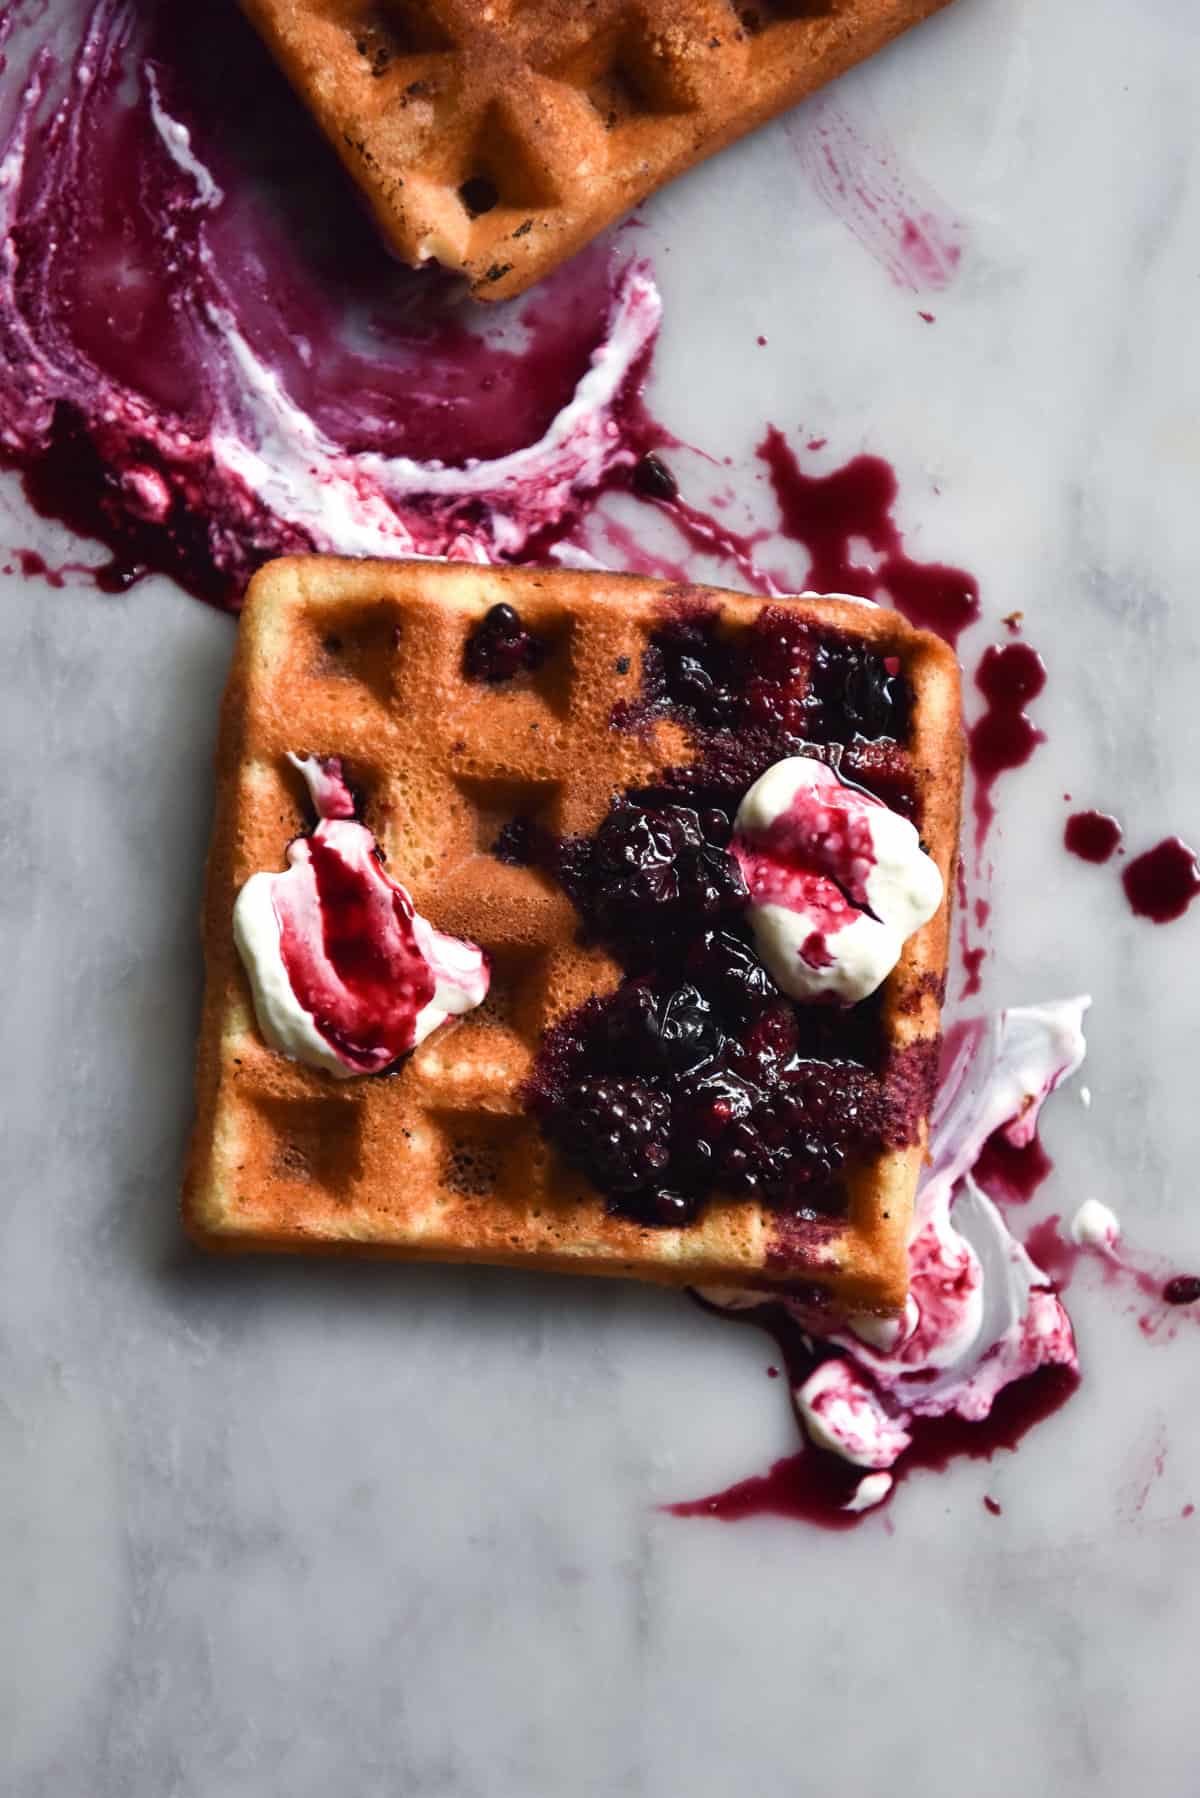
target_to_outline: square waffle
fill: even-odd
[[[653,1229],[607,1211],[602,1196],[548,1147],[519,1092],[547,1028],[589,998],[619,984],[618,964],[580,939],[580,917],[556,881],[530,867],[505,865],[490,853],[506,821],[528,816],[559,837],[593,833],[615,793],[689,757],[688,733],[676,718],[656,718],[637,730],[613,728],[613,704],[638,695],[643,651],[674,603],[700,601],[719,608],[721,631],[740,632],[772,601],[621,575],[303,557],[270,563],[251,582],[223,711],[218,754],[218,794],[204,924],[207,983],[198,1065],[198,1116],[185,1184],[184,1214],[191,1233],[209,1248],[371,1252],[433,1261],[473,1261],[692,1284],[823,1288],[845,1306],[896,1307],[906,1296],[906,1236],[926,1132],[849,1167],[847,1215],[804,1230],[748,1198],[713,1198],[686,1228]],[[272,1051],[261,1037],[230,925],[236,893],[253,872],[283,868],[285,845],[311,821],[289,751],[341,757],[392,872],[438,929],[478,942],[491,957],[492,991],[478,1011],[444,1025],[387,1075],[339,1081]],[[951,893],[957,846],[962,754],[957,665],[947,645],[891,613],[845,600],[789,600],[787,611],[899,661],[914,696],[908,746],[919,830]],[[883,990],[881,1019],[889,1052],[937,1044],[950,898],[910,940]],[[498,601],[512,605],[547,647],[537,671],[506,689],[464,678],[466,635]]]
[[[415,266],[434,260],[466,275],[476,298],[498,301],[523,291],[665,182],[809,94],[948,2],[944,0],[319,0],[242,0],[242,5],[367,198],[384,234],[402,260]]]

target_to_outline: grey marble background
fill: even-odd
[[[1196,1327],[1153,1343],[1089,1268],[1071,1290],[1086,1376],[1079,1398],[1011,1456],[910,1480],[889,1513],[840,1538],[781,1523],[681,1522],[654,1509],[761,1468],[795,1441],[782,1384],[765,1379],[766,1345],[667,1296],[474,1272],[205,1262],[181,1243],[175,1211],[199,984],[195,926],[210,802],[209,755],[233,626],[162,584],[116,599],[13,580],[0,606],[4,983],[0,1257],[0,1791],[26,1798],[284,1798],[818,1793],[1189,1795],[1200,1790],[1194,1688],[1200,1633],[1200,1521],[1180,1514],[1200,1493]],[[1117,1206],[1130,1238],[1183,1264],[1200,1262],[1194,1062],[1198,914],[1164,930],[1131,919],[1113,875],[1069,860],[1059,848],[1065,794],[1118,810],[1136,849],[1169,830],[1200,834],[1200,607],[1200,175],[1195,124],[1200,25],[1194,0],[965,0],[841,86],[838,100],[969,228],[963,270],[944,294],[907,293],[805,183],[787,127],[774,127],[658,197],[644,234],[667,300],[654,399],[667,423],[742,468],[764,419],[828,435],[837,460],[866,445],[896,460],[911,546],[978,571],[988,620],[966,644],[969,667],[1001,615],[1019,606],[1048,665],[1047,746],[1000,789],[988,995],[1002,1002],[1092,990],[1091,1112],[1069,1091],[1046,1114],[1056,1168],[1040,1208],[1067,1211],[1091,1193]],[[6,490],[0,542],[66,548]]]

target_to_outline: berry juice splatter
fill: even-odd
[[[1070,815],[1064,828],[1064,845],[1070,853],[1090,863],[1101,864],[1109,861],[1121,842],[1122,834],[1121,826],[1114,816],[1096,811],[1083,811]]]
[[[1121,882],[1133,913],[1157,924],[1171,922],[1183,916],[1200,890],[1200,873],[1195,852],[1178,837],[1173,835],[1132,860],[1123,870]]]
[[[896,149],[860,99],[853,114],[846,103],[830,94],[822,96],[789,119],[786,130],[800,157],[801,167],[817,195],[889,274],[897,286],[913,293],[946,290],[958,272],[966,237],[965,223],[926,186],[902,171]]]
[[[810,1445],[800,1452],[776,1461],[765,1475],[752,1476],[707,1497],[668,1504],[662,1509],[677,1517],[708,1517],[728,1523],[754,1516],[777,1516],[840,1531],[856,1527],[872,1514],[846,1509],[864,1471]],[[1059,1411],[1079,1386],[1079,1372],[1064,1366],[1047,1366],[1003,1389],[986,1418],[969,1422],[955,1416],[915,1420],[912,1443],[891,1473],[897,1484],[919,1469],[941,1472],[959,1458],[991,1460],[1000,1451],[1014,1452],[1028,1431]]]
[[[1027,714],[1026,707],[1044,690],[1047,672],[1040,656],[1030,645],[1021,642],[988,646],[975,674],[975,684],[987,702],[986,710],[969,731],[969,757],[975,777],[974,808],[977,853],[981,850],[996,811],[991,793],[998,776],[1026,763],[1039,743],[1045,740],[1043,732]]]
[[[5,15],[8,111],[1,121],[0,458],[19,472],[30,504],[109,548],[99,583],[113,591],[157,568],[213,603],[235,604],[249,573],[271,554],[317,547],[353,553],[437,553],[476,559],[519,558],[535,540],[542,554],[568,529],[584,500],[644,453],[618,418],[626,389],[640,382],[658,325],[659,301],[649,277],[629,268],[614,288],[596,254],[581,259],[483,335],[448,298],[440,277],[401,270],[385,253],[348,183],[235,8],[178,10],[161,0],[64,0],[53,11]]]

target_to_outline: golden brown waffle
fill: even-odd
[[[684,728],[665,718],[638,732],[611,728],[613,703],[638,693],[642,649],[680,592],[720,604],[724,629],[745,629],[768,601],[619,575],[305,558],[275,561],[251,582],[223,713],[204,933],[208,980],[198,1064],[198,1116],[185,1188],[185,1214],[193,1235],[214,1249],[360,1250],[437,1261],[474,1261],[715,1285],[821,1283],[848,1305],[896,1306],[906,1294],[906,1233],[925,1138],[852,1169],[848,1218],[798,1233],[748,1199],[711,1199],[698,1221],[680,1230],[651,1229],[606,1212],[601,1196],[547,1147],[518,1094],[546,1026],[621,978],[615,962],[578,942],[579,917],[559,886],[532,869],[503,865],[489,853],[503,824],[520,814],[561,835],[593,832],[615,792],[689,756]],[[492,958],[493,986],[484,1007],[439,1029],[390,1075],[340,1081],[274,1053],[260,1036],[230,927],[236,893],[253,872],[283,868],[285,845],[310,822],[301,778],[286,760],[288,751],[342,756],[392,870],[437,928],[480,943]],[[910,745],[922,835],[951,892],[960,799],[961,743],[957,665],[945,644],[892,613],[838,600],[789,602],[802,615],[899,658],[915,694]],[[896,1048],[936,1037],[948,941],[948,902],[908,943],[883,995],[887,1039]],[[472,625],[502,600],[550,647],[538,671],[506,689],[464,679],[463,644]]]
[[[476,297],[493,301],[520,293],[665,182],[812,92],[942,6],[948,0],[241,0],[246,10],[364,193],[395,252],[413,266],[434,260],[467,276]]]

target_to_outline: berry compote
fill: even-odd
[[[603,1193],[610,1210],[651,1226],[679,1227],[696,1218],[710,1194],[743,1196],[788,1217],[836,1216],[846,1209],[844,1174],[853,1159],[908,1139],[928,1094],[913,1095],[912,1072],[888,1055],[879,995],[852,1008],[795,1002],[779,990],[753,949],[747,923],[748,892],[729,845],[737,805],[753,780],[784,756],[810,752],[909,816],[916,802],[906,742],[913,698],[898,661],[834,633],[820,632],[784,605],[766,608],[749,628],[728,632],[716,607],[682,601],[667,614],[644,654],[641,695],[614,708],[613,728],[635,731],[666,715],[685,726],[696,758],[617,796],[593,837],[559,841],[540,855],[580,912],[588,938],[609,948],[625,973],[613,994],[592,998],[547,1033],[524,1093],[528,1105],[559,1152]]]

